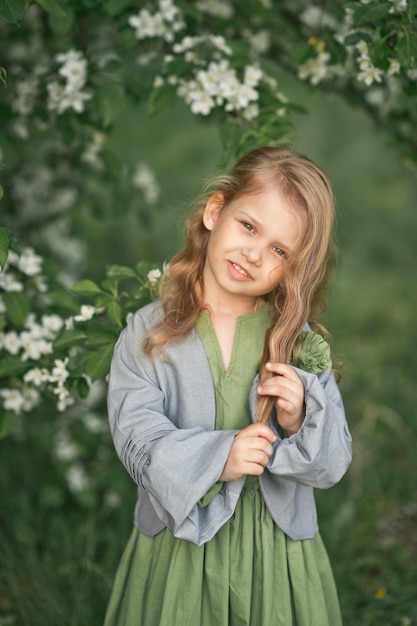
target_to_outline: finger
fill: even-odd
[[[276,436],[272,430],[267,426],[263,424],[259,423],[255,423],[241,430],[237,437],[261,437],[272,443],[276,440]]]
[[[300,402],[304,400],[304,389],[302,385],[294,381],[285,380],[282,376],[276,376],[258,386],[257,391],[258,395],[267,395],[277,397],[281,397],[289,401]]]
[[[241,456],[247,456],[251,454],[263,453],[269,457],[273,454],[273,447],[269,441],[262,437],[244,437],[240,438],[236,437],[235,441],[236,445],[238,451]]]
[[[268,371],[285,377],[291,380],[296,381],[300,379],[297,373],[292,366],[283,363],[267,362],[265,365],[265,367]]]

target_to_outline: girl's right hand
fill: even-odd
[[[231,481],[236,480],[245,475],[261,475],[273,452],[273,448],[271,444],[276,440],[276,436],[270,428],[260,423],[256,423],[249,426],[239,432],[234,439],[226,462],[219,480],[224,481]]]

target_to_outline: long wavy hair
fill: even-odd
[[[165,343],[184,337],[190,332],[203,308],[203,275],[208,241],[211,233],[203,225],[203,214],[208,199],[213,192],[220,192],[225,200],[222,209],[232,201],[246,194],[255,194],[266,188],[277,187],[288,201],[295,212],[301,227],[296,249],[287,262],[286,272],[278,287],[263,298],[271,305],[272,323],[266,335],[263,355],[259,369],[261,381],[271,375],[264,366],[267,361],[289,363],[292,352],[297,352],[297,337],[307,321],[313,329],[328,337],[327,330],[317,322],[327,305],[326,296],[335,260],[335,247],[333,238],[334,206],[332,190],[324,173],[308,158],[284,148],[265,146],[253,150],[241,158],[228,174],[216,177],[205,188],[192,207],[192,212],[185,225],[185,246],[172,260],[161,282],[160,297],[163,309],[163,320],[145,336],[144,346],[145,352],[150,358],[155,347],[161,355]],[[261,397],[258,404],[257,419],[263,423],[267,421],[274,403],[274,397]]]

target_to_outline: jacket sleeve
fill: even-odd
[[[330,367],[327,371],[317,376],[294,367],[304,385],[305,395],[306,417],[300,430],[288,438],[281,438],[276,427],[276,418],[271,416],[269,424],[277,436],[277,441],[273,444],[274,452],[267,467],[268,471],[273,475],[299,482],[312,487],[324,489],[336,484],[346,472],[352,459],[351,438],[346,421],[342,399]]]
[[[109,379],[108,400],[109,419],[115,447],[119,457],[134,481],[146,491],[156,514],[175,536],[200,545],[211,538],[233,513],[243,484],[243,480],[224,485],[206,507],[197,504],[218,480],[228,456],[233,439],[237,431],[224,431],[206,430],[199,425],[189,428],[178,428],[166,413],[166,381],[161,382],[163,367],[160,362],[157,368],[142,352],[141,345],[145,329],[140,315],[136,314],[122,333],[115,347]]]

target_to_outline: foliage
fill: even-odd
[[[107,375],[115,342],[129,315],[155,298],[161,270],[143,261],[138,263],[136,269],[120,266],[108,266],[105,279],[99,285],[91,280],[81,280],[73,286],[72,293],[81,297],[90,304],[81,304],[58,284],[50,284],[41,272],[43,259],[30,248],[24,248],[20,255],[10,250],[0,282],[3,291],[2,300],[0,346],[1,359],[0,372],[2,406],[0,410],[0,433],[4,436],[11,430],[22,413],[29,413],[45,399],[56,399],[58,411],[64,411],[74,403],[74,390],[80,399],[88,396],[90,384]],[[128,281],[132,283],[128,292],[122,288],[121,283]],[[7,231],[2,229],[3,241],[7,240]],[[60,317],[65,309],[73,314]]]
[[[35,458],[29,501],[49,512],[38,524],[49,522],[49,513],[69,506],[72,497],[84,511],[105,502],[97,521],[115,522],[108,510],[128,496],[114,479],[115,467],[106,468],[111,443],[99,415],[111,352],[121,328],[134,310],[155,297],[161,267],[138,260],[136,267],[108,266],[103,280],[81,280],[87,242],[74,236],[73,222],[83,214],[105,219],[110,214],[136,215],[146,226],[159,200],[159,186],[145,158],[130,165],[110,148],[111,130],[131,104],[147,104],[150,117],[170,108],[175,99],[183,102],[195,119],[217,125],[224,145],[223,163],[259,143],[290,143],[298,114],[309,111],[304,96],[298,100],[286,94],[284,77],[288,73],[315,91],[333,92],[363,110],[398,145],[405,160],[417,162],[417,55],[416,0],[368,0],[311,4],[305,0],[223,0],[157,0],[138,3],[134,0],[41,0],[32,3],[16,0],[0,3],[0,115],[0,213],[0,429],[0,436],[9,435],[7,451],[11,467],[19,444]],[[364,624],[383,617],[383,607],[392,602],[392,589],[383,595],[389,573],[382,557],[367,562],[355,543],[351,585],[373,590],[374,602],[362,616]],[[405,553],[414,536],[408,527],[416,514],[411,501],[409,509],[394,508],[393,518],[386,514],[385,526],[404,524],[404,549],[397,552],[391,587],[401,593],[401,566],[415,571],[415,560]],[[69,546],[60,575],[60,596],[65,599],[70,569],[93,567],[101,549],[90,540],[85,563],[72,564]],[[381,424],[371,421],[370,430],[358,429],[360,459],[374,462],[383,440],[372,436]],[[373,535],[357,513],[344,506],[341,490],[338,533],[353,518],[363,532]],[[361,374],[352,386],[380,392],[370,373]],[[391,612],[399,623],[413,613],[408,606]],[[390,419],[393,432],[402,430],[387,406],[380,414]],[[22,544],[22,558],[30,542],[30,530],[26,527]],[[51,532],[58,546],[62,532],[57,521]],[[52,471],[60,478],[62,490],[47,480]],[[382,549],[384,528],[375,537],[375,550]],[[29,609],[23,603],[21,623],[30,623]],[[364,341],[360,359],[369,360],[368,342]],[[82,598],[77,571],[71,580]],[[47,547],[30,545],[34,555],[39,550],[49,554]],[[62,621],[58,605],[50,621]],[[363,480],[370,466],[365,465],[359,473]],[[402,363],[399,348],[395,363],[398,369]],[[33,564],[31,580],[39,575]],[[47,579],[45,587],[58,581]],[[26,588],[20,580],[14,586]]]
[[[106,148],[106,136],[128,102],[147,101],[151,115],[169,106],[174,97],[183,99],[195,116],[216,121],[224,138],[224,160],[257,144],[289,142],[295,113],[303,109],[282,93],[277,77],[283,68],[316,87],[334,91],[363,107],[398,140],[407,156],[416,161],[417,38],[414,0],[334,2],[323,8],[303,2],[274,3],[268,0],[246,2],[197,2],[162,0],[148,3],[138,11],[135,2],[43,0],[28,7],[19,1],[0,5],[1,23],[3,100],[1,107],[3,124],[0,133],[4,197],[1,204],[6,227],[0,231],[0,263],[4,267],[9,246],[17,250],[10,227],[46,255],[45,271],[53,274],[52,258],[62,267],[57,280],[66,285],[78,277],[84,243],[70,238],[70,216],[77,210],[100,212],[134,210],[145,217],[148,206],[158,199],[157,185],[146,163],[139,163],[132,172]],[[24,402],[18,391],[30,381],[38,388],[50,388],[54,374],[30,369],[34,357],[22,347],[25,340],[33,344],[34,333],[40,334],[62,375],[82,397],[88,393],[83,372],[93,380],[106,375],[112,346],[131,306],[142,302],[137,292],[119,294],[119,279],[145,279],[130,268],[111,268],[101,287],[85,280],[74,289],[80,296],[95,300],[95,320],[82,324],[83,312],[72,318],[76,325],[55,337],[56,331],[42,327],[35,311],[46,282],[34,287],[33,272],[22,282],[13,282],[14,271],[21,271],[18,258],[13,256],[10,266],[16,269],[2,275],[3,349],[6,353],[2,377],[3,432],[10,430],[12,412],[31,409],[35,400]],[[43,316],[58,315],[65,324],[65,307],[75,306],[59,287],[42,300]],[[55,385],[55,393],[64,407],[64,391]],[[89,352],[70,356],[82,344]],[[19,347],[7,348],[16,334]],[[105,311],[106,323],[101,323],[100,311]],[[83,311],[86,316],[93,305],[85,305]],[[142,200],[138,200],[137,189],[143,190]]]

